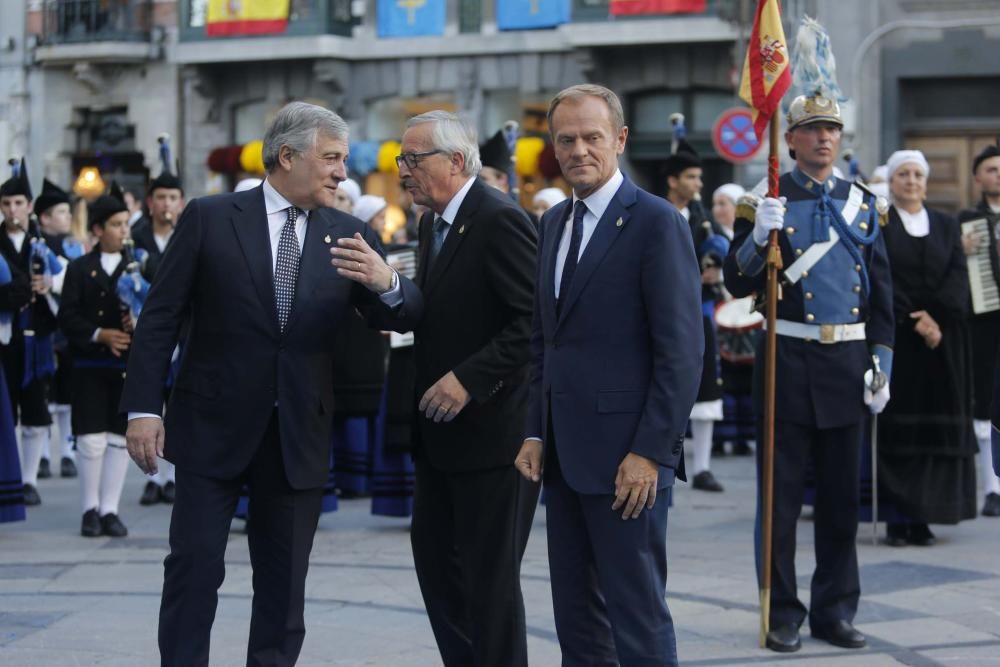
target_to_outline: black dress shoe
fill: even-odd
[[[815,627],[811,631],[813,638],[823,640],[835,646],[843,648],[856,649],[866,647],[866,640],[865,636],[855,629],[852,624],[844,620],[840,620],[828,625]]]
[[[116,514],[110,513],[100,517],[100,522],[103,535],[111,537],[124,537],[128,535],[127,529]]]
[[[73,478],[77,477],[77,471],[74,460],[68,457],[62,457],[60,464],[60,476],[63,478]]]
[[[175,482],[169,481],[161,488],[160,497],[161,502],[168,504],[173,504],[175,500],[176,492]]]
[[[692,488],[699,490],[713,492],[721,492],[724,490],[721,484],[715,479],[713,474],[708,469],[695,475],[692,481]]]
[[[791,625],[783,625],[775,628],[769,631],[766,637],[766,647],[773,651],[785,653],[795,652],[801,649],[801,642],[797,626]]]
[[[97,509],[90,509],[83,514],[81,526],[81,535],[85,537],[100,537],[102,533],[102,527],[99,515]]]
[[[987,517],[996,517],[1000,516],[1000,494],[994,493],[990,493],[986,496],[982,511],[982,516]]]
[[[148,481],[145,486],[140,501],[140,505],[148,506],[160,502],[161,498],[161,489],[154,481]]]
[[[888,546],[897,547],[902,547],[908,545],[908,534],[907,525],[900,523],[887,523],[887,532],[885,542]]]
[[[38,479],[46,479],[51,478],[51,471],[50,462],[48,458],[41,458],[39,464],[37,475]]]
[[[931,546],[936,542],[936,538],[930,530],[928,524],[910,524],[908,528],[908,542],[913,545],[920,546]]]
[[[27,506],[36,506],[41,504],[41,500],[36,488],[30,484],[24,484],[23,488],[24,504]]]

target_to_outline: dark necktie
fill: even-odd
[[[299,210],[295,207],[288,207],[287,219],[282,228],[277,251],[277,256],[274,279],[275,299],[280,331],[284,333],[294,300],[300,260],[300,249],[295,230]]]
[[[577,266],[583,231],[583,218],[587,211],[586,203],[579,199],[574,206],[573,213],[573,224],[569,247],[561,275],[559,297],[557,301],[557,316],[559,315],[564,298],[568,295]]]
[[[442,216],[435,216],[435,220],[433,228],[430,255],[431,264],[434,261],[440,252],[447,235],[449,224]]]

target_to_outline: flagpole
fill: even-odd
[[[767,259],[765,367],[764,436],[761,479],[763,504],[761,526],[762,570],[760,594],[760,647],[765,648],[769,625],[771,584],[772,578],[772,552],[774,477],[773,470],[775,438],[776,328],[776,313],[779,294],[778,273],[783,266],[778,239],[778,230],[772,230],[769,235]],[[776,112],[769,122],[768,196],[777,198],[779,194],[779,158],[778,154],[780,117]]]

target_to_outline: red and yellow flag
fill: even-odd
[[[611,0],[609,13],[613,16],[628,15],[657,14],[694,13],[703,13],[706,9],[707,0]]]
[[[779,4],[778,0],[758,0],[756,12],[743,71],[739,96],[752,107],[755,131],[759,139],[767,136],[766,130],[771,117],[779,109],[781,100],[792,82],[790,57],[783,29]]]
[[[288,21],[290,0],[209,0],[207,11],[206,32],[208,36],[252,35],[282,33],[286,31]]]

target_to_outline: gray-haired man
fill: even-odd
[[[520,444],[527,397],[528,340],[532,312],[536,234],[524,211],[509,198],[475,178],[481,166],[476,133],[451,113],[431,112],[411,119],[402,138],[402,154],[397,158],[402,185],[417,203],[430,209],[419,225],[421,251],[417,281],[425,296],[425,315],[415,331],[416,398],[420,412],[415,427],[416,483],[412,535],[415,564],[427,611],[443,660],[446,666],[527,665],[524,607],[518,577],[540,486],[522,478],[513,466]]]
[[[409,330],[420,317],[423,299],[413,284],[386,267],[375,234],[358,220],[331,208],[338,183],[344,180],[348,127],[336,114],[311,104],[291,103],[279,111],[264,137],[264,163],[269,175],[261,186],[247,191],[192,200],[181,217],[140,318],[131,351],[121,409],[129,413],[128,452],[145,473],[156,472],[158,455],[176,464],[177,485],[160,613],[159,642],[162,665],[208,665],[210,631],[224,574],[224,556],[231,519],[243,485],[249,485],[252,519],[247,526],[254,591],[247,663],[251,665],[291,665],[296,661],[304,636],[304,581],[328,469],[332,405],[333,334],[354,307],[363,312],[374,327]],[[191,313],[186,347],[164,425],[160,418],[162,387],[185,312]]]

